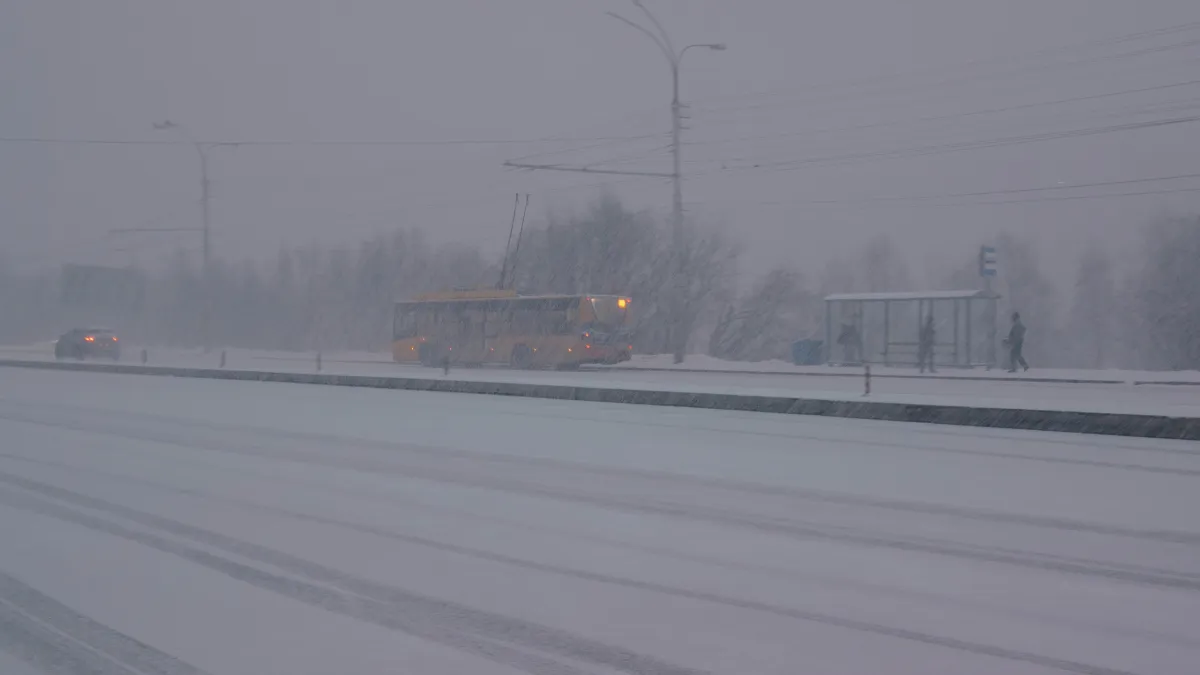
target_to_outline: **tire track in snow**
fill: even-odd
[[[1,475],[5,481],[17,484],[26,490],[99,511],[112,514],[283,569],[289,572],[357,594],[365,603],[375,603],[388,607],[409,605],[416,596],[395,588],[349,575],[266,547],[52,486]],[[690,598],[772,613],[790,618],[971,653],[977,655],[1022,662],[1081,675],[1135,675],[1127,671],[930,634],[902,628],[700,592],[683,591],[656,584],[627,581],[646,590],[665,591]],[[328,590],[276,575],[153,535],[139,532],[36,498],[13,497],[0,490],[0,503],[72,522],[188,559],[248,583],[335,611],[343,608]],[[557,653],[563,647],[569,647],[567,656],[632,673],[697,674],[701,672],[654,662],[648,658],[625,654],[614,661],[611,656],[594,653],[595,644],[553,645],[566,634],[531,624],[503,626],[496,623],[524,623],[458,606],[458,618],[464,618],[462,611],[486,615],[486,627],[501,630],[489,639],[551,638],[551,644],[535,642],[537,648]],[[454,604],[435,600],[440,606]]]
[[[709,488],[758,496],[767,495],[805,501],[947,517],[970,521],[987,522],[1117,536],[1160,542],[1200,546],[1200,532],[1137,529],[1063,518],[1007,513],[984,509],[893,499],[884,499],[848,494],[719,478],[711,478],[647,470],[616,468],[548,458],[529,458],[503,454],[385,442],[317,434],[305,434],[283,431],[276,432],[246,427],[188,423],[183,420],[151,416],[157,422],[196,427],[227,434],[232,431],[267,439],[282,437],[376,450],[438,460],[463,459],[499,465],[534,467],[601,475],[622,479],[642,479],[668,482],[684,486]],[[194,435],[183,437],[176,434],[151,431],[141,428],[135,430],[123,429],[112,422],[49,420],[0,413],[0,418],[78,431],[101,433],[136,440],[166,443],[191,449],[205,449],[236,453],[240,451],[226,440],[203,440]],[[269,449],[259,445],[256,456],[303,461],[298,454],[265,454]],[[294,453],[290,445],[275,449],[279,453]],[[251,454],[248,450],[240,449],[241,454]],[[1165,471],[1175,471],[1162,467],[1153,467]]]
[[[653,499],[632,499],[586,493],[579,489],[560,489],[520,479],[497,478],[489,475],[472,475],[459,469],[427,468],[368,458],[326,455],[319,452],[288,451],[264,446],[249,448],[232,444],[225,440],[182,439],[163,434],[128,434],[99,425],[65,423],[61,424],[32,420],[36,424],[169,444],[189,450],[205,450],[245,456],[303,463],[343,470],[349,469],[378,474],[382,473],[456,485],[593,506],[608,509],[673,517],[741,528],[747,528],[795,538],[883,548],[984,562],[1012,565],[1054,572],[1100,577],[1132,583],[1200,592],[1200,574],[1113,563],[1013,549],[815,524],[788,518],[770,517],[697,505],[682,504]]]
[[[455,648],[536,675],[584,675],[577,667],[536,653],[542,652],[635,675],[706,675],[705,671],[687,668],[523,620],[409,592],[330,568],[280,551],[45,484],[19,479],[6,481],[32,493],[112,515],[260,563],[264,563],[304,579],[308,582],[262,570],[158,535],[134,530],[98,517],[34,497],[0,491],[0,503],[83,526],[168,553],[263,589],[301,602]]]
[[[866,439],[847,439],[831,436],[804,434],[786,434],[785,438],[797,440],[844,444],[837,452],[856,451],[860,452],[867,449],[898,450],[969,457],[980,459],[999,459],[1139,472],[1200,477],[1200,468],[1195,469],[1093,459],[1068,458],[990,450],[972,450],[951,446]],[[307,441],[320,440],[342,443],[349,438],[306,432],[289,432],[281,430],[266,430],[244,425],[217,425],[191,420],[139,413],[122,412],[122,416],[152,420],[165,424],[226,432],[230,431],[283,437],[290,436]],[[1200,460],[1200,453],[1172,448],[1156,449],[1149,451]],[[65,406],[62,408],[99,415],[109,414],[104,411],[76,406]],[[7,400],[0,400],[4,405],[37,409],[42,406]],[[759,435],[777,436],[766,432],[750,432]],[[53,420],[62,418],[53,416],[46,419]],[[670,425],[674,428],[688,429]]]
[[[7,574],[0,572],[0,648],[45,673],[71,675],[204,675],[203,671],[159,650],[93,620]]]
[[[1200,641],[1180,635],[1157,633],[1100,622],[1069,620],[1024,609],[1000,607],[991,603],[873,583],[803,573],[790,568],[776,567],[695,554],[656,546],[632,543],[627,540],[596,536],[568,528],[534,525],[525,521],[430,505],[385,494],[372,494],[370,498],[381,498],[386,502],[454,518],[484,521],[528,531],[551,534],[556,538],[604,545],[660,557],[739,572],[749,572],[787,580],[796,580],[909,599],[913,601],[976,611],[983,614],[1013,617],[1111,635],[1118,638],[1138,638],[1190,649],[1200,646]],[[353,531],[488,561],[606,583],[627,585],[637,580],[609,577],[505,555],[355,522],[333,519],[175,485],[121,473],[1,452],[0,457],[33,465],[53,467],[95,478],[101,478],[212,502],[334,527],[343,527]],[[361,490],[338,489],[334,486],[316,483],[305,483],[306,487],[359,498],[366,496]],[[256,478],[293,486],[289,481],[263,473],[255,473]],[[220,469],[246,477],[245,470]],[[207,465],[195,465],[209,470],[217,469]]]

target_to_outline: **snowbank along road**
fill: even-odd
[[[233,674],[434,673],[829,675],[961,673],[1192,674],[1200,660],[1200,444],[523,399],[7,369],[0,380],[0,671],[7,673]]]

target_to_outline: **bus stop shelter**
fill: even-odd
[[[982,290],[834,294],[825,298],[827,361],[830,365],[852,365],[866,363],[880,363],[884,365],[917,365],[919,334],[926,317],[933,315],[935,328],[934,357],[936,366],[955,367],[994,367],[997,363],[996,340],[998,295]]]

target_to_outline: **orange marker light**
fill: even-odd
[[[118,341],[118,340],[117,336],[113,336],[112,339],[114,342]]]
[[[623,309],[627,308],[628,300],[624,298],[619,298],[617,302],[618,308]]]

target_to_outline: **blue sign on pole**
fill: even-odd
[[[997,257],[995,248],[991,246],[982,246],[979,255],[979,273],[981,277],[994,277],[997,273]]]

